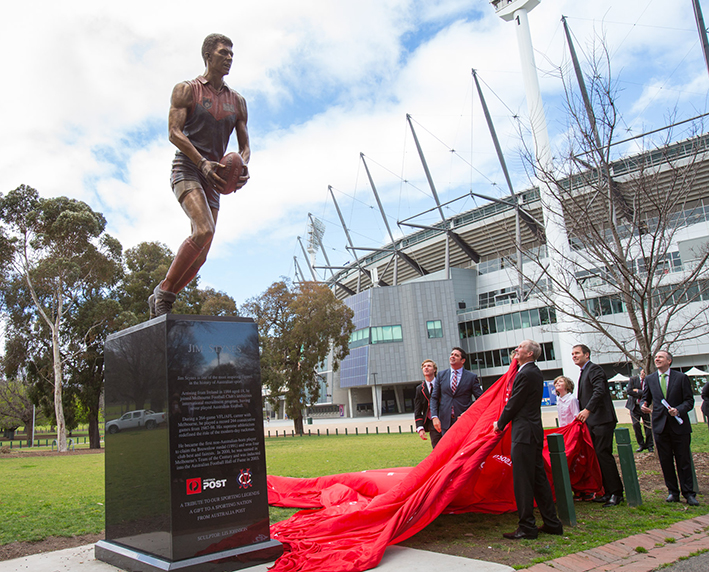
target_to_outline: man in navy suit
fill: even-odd
[[[654,360],[657,371],[647,376],[643,399],[642,412],[652,413],[653,434],[665,482],[669,492],[666,502],[679,502],[680,489],[689,506],[699,506],[693,486],[690,445],[692,428],[687,413],[694,408],[694,397],[689,378],[684,373],[670,369],[673,357],[668,351],[661,350],[656,353]],[[675,474],[675,460],[677,471]],[[679,475],[679,487],[677,477]]]
[[[572,347],[572,361],[581,368],[578,386],[578,398],[581,410],[576,418],[587,425],[589,430],[600,467],[605,494],[594,499],[595,502],[602,502],[604,507],[615,507],[623,501],[623,486],[613,454],[613,441],[617,418],[609,389],[607,377],[602,367],[590,361],[591,350],[585,344],[578,344]]]
[[[483,392],[476,375],[463,367],[467,358],[467,354],[462,348],[454,347],[449,357],[450,369],[439,372],[436,376],[430,403],[431,415],[435,429],[444,435],[451,426],[470,406]]]
[[[430,397],[432,392],[435,376],[437,373],[437,364],[428,358],[422,364],[422,372],[424,376],[424,380],[416,389],[414,399],[414,413],[416,425],[416,429],[421,439],[426,440],[426,431],[430,434],[432,448],[434,448],[442,436],[440,432],[435,429],[430,412]]]
[[[557,515],[553,499],[552,491],[545,471],[543,455],[544,434],[541,415],[541,406],[544,384],[543,375],[534,362],[540,357],[542,349],[538,342],[524,339],[515,350],[515,356],[519,365],[519,369],[513,383],[510,396],[498,420],[493,423],[493,430],[498,433],[504,430],[506,424],[511,423],[511,456],[513,472],[513,484],[519,519],[517,531],[504,533],[504,537],[512,540],[537,538],[539,532],[557,535],[563,535],[563,526]],[[535,500],[540,511],[543,521],[543,526],[537,528],[534,515],[534,506]]]

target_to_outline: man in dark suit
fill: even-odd
[[[687,413],[694,408],[694,397],[689,378],[684,373],[670,369],[672,355],[663,349],[656,353],[654,360],[657,371],[649,375],[646,379],[642,410],[647,413],[652,413],[652,422],[654,438],[665,482],[669,492],[666,502],[679,502],[680,489],[689,506],[699,506],[693,486],[690,445],[692,428]],[[677,471],[675,474],[675,460]],[[677,477],[679,475],[679,488]]]
[[[514,532],[502,534],[507,539],[535,539],[540,531],[551,534],[563,535],[563,526],[558,518],[553,500],[552,492],[544,466],[543,454],[544,434],[541,415],[541,406],[544,384],[542,373],[534,362],[541,356],[541,345],[531,340],[525,340],[519,344],[515,352],[515,356],[519,365],[519,369],[513,383],[510,396],[498,420],[493,423],[493,431],[500,432],[511,422],[511,456],[513,472],[513,484],[519,519],[518,527]],[[540,511],[544,524],[537,529],[533,510],[535,500]]]
[[[645,385],[645,371],[641,370],[638,376],[633,376],[629,379],[626,391],[628,398],[625,407],[629,410],[635,435],[638,445],[636,452],[641,452],[647,450],[654,453],[654,442],[652,436],[652,431],[650,417],[649,413],[643,413],[641,409],[642,397]],[[643,439],[643,425],[645,429],[645,436]]]
[[[617,423],[617,418],[609,389],[607,377],[601,366],[590,361],[591,350],[585,344],[579,344],[572,347],[572,359],[581,369],[578,386],[578,397],[581,410],[577,416],[578,420],[587,424],[598,460],[602,475],[604,495],[594,499],[595,502],[602,502],[604,507],[618,506],[623,500],[623,486],[612,451],[613,445],[614,431]]]
[[[416,429],[421,439],[426,440],[426,432],[430,434],[432,449],[436,446],[441,437],[441,433],[434,428],[430,412],[430,398],[433,387],[435,376],[437,373],[437,365],[432,360],[428,359],[422,363],[422,371],[424,376],[424,380],[416,389],[414,399],[414,413],[416,425]]]
[[[450,368],[436,375],[430,403],[431,415],[435,429],[444,435],[450,427],[470,406],[483,392],[476,375],[463,367],[467,358],[467,354],[462,348],[454,347],[451,351],[449,359]]]

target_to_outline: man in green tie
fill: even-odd
[[[669,351],[659,350],[653,360],[658,370],[647,377],[642,399],[643,403],[641,410],[645,413],[652,413],[652,422],[654,439],[668,493],[667,502],[679,502],[681,492],[690,506],[699,506],[693,484],[690,447],[692,428],[687,413],[694,408],[694,397],[689,378],[682,372],[670,369],[673,358]]]

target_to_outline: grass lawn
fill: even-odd
[[[709,463],[697,466],[702,506],[691,510],[685,503],[671,504],[663,502],[667,492],[660,483],[643,489],[643,505],[632,509],[626,505],[612,509],[604,509],[596,503],[575,503],[578,527],[568,528],[564,537],[541,536],[539,541],[510,542],[502,539],[500,534],[516,528],[516,514],[494,515],[480,514],[442,515],[421,532],[406,542],[407,546],[496,561],[519,567],[597,546],[644,530],[667,527],[674,522],[709,512]],[[0,545],[19,540],[37,540],[50,536],[67,536],[100,532],[104,527],[103,499],[104,483],[104,455],[65,455],[0,459]],[[369,469],[416,465],[430,452],[430,441],[421,441],[416,434],[364,435],[272,438],[265,440],[268,474],[298,477],[310,477]],[[640,483],[659,479],[659,467],[653,457],[643,453],[636,456]],[[709,453],[709,435],[706,424],[697,424],[694,428],[692,450],[696,453]],[[293,514],[296,510],[271,507],[271,522],[279,521]]]
[[[29,541],[40,540],[49,536],[70,536],[101,532],[104,527],[104,456],[100,454],[70,456],[34,456],[0,459],[0,545],[16,541]]]

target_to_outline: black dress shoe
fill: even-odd
[[[686,497],[687,504],[690,506],[699,506],[700,503],[699,503],[694,494],[688,494]]]
[[[623,495],[621,494],[612,494],[609,499],[603,506],[604,507],[609,507],[616,506],[623,502]]]
[[[518,529],[513,532],[507,533],[503,533],[503,537],[509,539],[513,540],[526,539],[537,539],[537,533],[529,533],[525,532],[518,528]]]
[[[609,501],[611,497],[611,495],[609,494],[605,494],[601,496],[597,496],[593,498],[593,502],[601,503],[605,503]]]
[[[644,446],[639,446],[636,450],[635,452],[637,453],[641,452],[647,448]]]
[[[648,447],[647,449],[649,453],[654,453],[654,448],[652,447]]]
[[[673,493],[670,493],[666,499],[666,502],[679,502],[680,500],[678,495]]]
[[[537,533],[542,532],[548,534],[563,536],[563,526],[555,527],[548,526],[545,524],[537,528]]]

